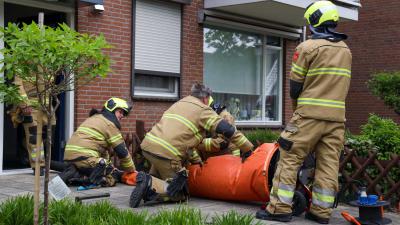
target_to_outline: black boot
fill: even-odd
[[[137,208],[139,205],[142,199],[143,199],[147,196],[147,192],[148,192],[151,186],[151,176],[146,174],[146,173],[141,171],[141,172],[138,173],[136,177],[136,186],[133,190],[130,196],[130,201],[129,203],[130,207],[135,208]]]
[[[276,221],[285,222],[290,222],[292,218],[292,214],[291,213],[281,214],[272,214],[265,210],[258,210],[256,214],[256,218],[264,220]]]
[[[310,212],[307,212],[305,215],[305,217],[306,219],[314,221],[321,224],[329,224],[329,218],[323,218],[316,215]]]

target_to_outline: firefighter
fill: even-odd
[[[20,95],[24,100],[23,102],[18,105],[10,112],[12,121],[15,127],[17,127],[19,123],[23,124],[25,136],[26,146],[28,153],[30,164],[34,175],[35,171],[35,162],[40,150],[40,176],[44,176],[44,159],[45,155],[43,141],[44,143],[47,137],[46,130],[47,132],[48,119],[46,113],[40,113],[40,108],[37,96],[36,86],[29,82],[23,81],[20,77],[16,76],[14,81],[15,85],[20,86],[18,91]],[[42,134],[42,142],[40,145],[39,149],[37,149],[37,135],[40,133]],[[50,125],[53,126],[53,131],[55,131],[56,119],[54,118],[50,121]],[[38,134],[38,125],[40,121],[42,125],[41,133],[40,131]]]
[[[64,159],[70,166],[62,173],[61,177],[68,183],[72,182],[71,178],[75,179],[78,178],[80,182],[94,184],[104,186],[114,186],[116,182],[120,181],[121,172],[111,164],[108,150],[111,148],[116,156],[120,159],[120,165],[122,170],[129,172],[134,172],[135,168],[134,164],[126,146],[120,130],[121,130],[120,120],[128,115],[132,107],[123,99],[112,97],[106,101],[103,108],[100,112],[94,109],[90,112],[90,117],[83,122],[74,133],[68,142],[65,149]],[[74,174],[74,170],[78,171],[80,175],[87,177],[86,181],[81,176]]]
[[[171,106],[163,115],[161,119],[146,135],[141,145],[144,157],[149,160],[152,166],[150,170],[150,175],[143,172],[139,172],[136,179],[137,185],[130,197],[130,206],[134,208],[138,207],[142,199],[145,201],[180,201],[185,199],[187,190],[187,171],[183,166],[189,157],[190,150],[197,146],[202,140],[206,136],[206,132],[221,134],[241,149],[243,160],[252,154],[252,145],[241,133],[236,131],[235,127],[231,125],[217,114],[208,106],[211,90],[207,87],[201,84],[195,83],[191,89],[191,95],[183,98]]]
[[[235,156],[240,156],[240,149],[234,144],[230,142],[224,138],[220,135],[210,135],[206,138],[195,148],[200,152],[204,159],[208,158],[208,157],[217,155],[226,154],[231,154]],[[215,103],[212,97],[210,97],[210,107],[221,117],[234,127],[235,125],[235,119],[226,109],[226,107],[218,103]]]
[[[316,160],[315,179],[312,188],[312,202],[310,210],[306,213],[305,218],[322,224],[328,224],[338,189],[339,156],[344,144],[345,120],[345,101],[350,85],[352,56],[348,46],[342,41],[348,37],[344,34],[335,32],[335,28],[339,19],[338,11],[335,5],[329,1],[317,1],[307,7],[304,16],[310,26],[311,38],[297,46],[293,59],[290,77],[290,96],[296,102],[293,116],[278,139],[280,154],[280,159],[274,177],[269,203],[265,210],[258,211],[256,217],[260,219],[288,222],[292,217],[292,211],[291,206],[293,198],[298,170],[306,156],[311,152],[315,153]]]

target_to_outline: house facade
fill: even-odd
[[[310,0],[299,1],[289,0],[98,0],[60,0],[56,1],[14,0],[0,0],[0,25],[10,22],[24,22],[35,19],[39,11],[45,11],[45,23],[52,24],[64,22],[80,32],[92,34],[103,34],[113,48],[107,51],[112,60],[111,72],[107,78],[96,80],[87,85],[61,96],[63,103],[58,113],[57,137],[56,160],[62,159],[62,147],[75,129],[88,115],[91,108],[101,108],[105,100],[112,96],[132,100],[134,106],[131,115],[122,122],[123,132],[134,132],[137,120],[144,120],[147,130],[159,120],[163,112],[177,100],[189,94],[191,85],[195,82],[205,83],[213,89],[215,101],[225,104],[230,112],[236,117],[238,126],[245,128],[257,127],[280,128],[285,125],[292,113],[291,103],[288,90],[288,78],[294,48],[308,35],[302,17],[306,7],[314,1]],[[365,123],[369,111],[394,118],[399,121],[398,117],[380,101],[370,95],[364,84],[370,73],[382,69],[400,69],[394,62],[394,57],[387,61],[380,62],[369,58],[382,59],[372,53],[386,45],[385,55],[391,55],[390,44],[386,43],[387,35],[373,34],[384,45],[372,44],[368,50],[371,55],[364,55],[365,51],[363,41],[368,39],[367,27],[372,20],[368,17],[378,5],[377,0],[364,0],[362,9],[359,0],[336,0],[342,21],[346,21],[339,28],[351,36],[348,42],[353,51],[354,68],[352,86],[347,107],[347,126],[353,131],[357,132],[360,125]],[[19,135],[18,130],[0,134],[0,173],[18,167],[18,146],[13,144]],[[0,124],[4,131],[10,129],[9,119],[5,113],[8,107],[2,106]],[[387,6],[389,10],[400,6],[396,1],[391,1],[392,7]],[[374,26],[373,31],[379,32],[382,26]],[[392,18],[398,17],[393,11]],[[393,28],[392,32],[399,32]],[[397,44],[397,53],[400,49]]]

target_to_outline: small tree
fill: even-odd
[[[368,82],[368,87],[376,97],[377,96],[383,100],[385,104],[393,108],[396,113],[400,115],[400,71],[396,72],[385,72],[374,74]]]
[[[22,28],[10,23],[6,28],[0,28],[0,38],[3,38],[6,47],[0,50],[3,57],[0,62],[1,68],[0,72],[5,72],[6,78],[10,80],[18,77],[24,81],[33,84],[36,88],[36,96],[38,99],[38,103],[35,107],[41,112],[45,114],[50,124],[60,103],[57,97],[61,93],[72,90],[77,87],[78,81],[80,85],[85,84],[97,77],[105,77],[109,71],[110,61],[108,56],[104,54],[102,50],[110,47],[102,35],[95,37],[85,34],[81,34],[71,29],[65,24],[61,24],[56,28],[46,27],[48,26],[40,27],[35,23],[29,25],[23,24]],[[45,172],[44,199],[44,224],[48,224],[48,186],[51,154],[52,126],[48,125],[47,128]],[[17,94],[18,87],[12,85],[5,85],[4,80],[0,82],[0,101],[8,103],[22,102],[23,98]],[[36,225],[38,221],[38,213],[33,217]],[[58,76],[63,76],[59,83],[55,82]],[[38,202],[36,206],[38,211]],[[56,105],[52,105],[53,101]]]

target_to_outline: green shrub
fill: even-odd
[[[255,224],[255,219],[254,215],[248,215],[250,214],[244,215],[238,214],[238,213],[234,211],[231,211],[226,214],[220,215],[213,217],[212,222],[213,225],[230,225],[235,224],[248,225],[252,225],[252,224],[256,225],[260,225],[262,223],[259,221],[258,220]]]
[[[254,146],[258,146],[259,145],[258,142],[262,144],[263,143],[271,143],[276,141],[279,137],[280,133],[276,131],[273,131],[269,129],[256,129],[252,130],[244,132],[245,135],[248,139]]]
[[[367,136],[363,135],[350,135],[346,137],[346,145],[350,147],[352,149],[356,151],[358,156],[367,157],[370,150],[378,150],[378,149],[374,144]]]
[[[393,108],[400,115],[400,71],[397,72],[384,72],[375,74],[368,82],[368,87],[376,97],[377,96],[383,100],[385,104]]]
[[[181,206],[176,209],[172,210],[161,210],[154,216],[149,219],[148,224],[161,225],[184,225],[188,224],[193,225],[204,225],[206,221],[206,217],[203,217],[199,209],[197,209],[189,208],[185,206]]]
[[[363,135],[372,141],[372,143],[378,147],[378,158],[383,160],[390,159],[390,153],[400,154],[400,126],[391,119],[385,119],[373,114],[371,114],[368,119],[367,124],[361,126],[361,134]]]
[[[253,215],[242,215],[236,212],[232,211],[226,214],[220,215],[216,215],[210,219],[206,216],[202,215],[200,210],[188,207],[187,205],[182,205],[178,208],[169,210],[163,209],[151,216],[146,212],[135,212],[130,209],[124,210],[120,210],[107,201],[102,201],[89,204],[82,204],[74,202],[70,199],[59,201],[52,201],[49,206],[49,223],[53,225],[126,225],[130,224],[141,225],[153,224],[151,225],[204,225],[208,224],[223,225],[227,224],[232,225],[241,225],[260,224],[259,222],[255,223]],[[0,225],[33,225],[33,199],[32,195],[26,195],[11,198],[0,204]]]
[[[32,195],[24,195],[22,196],[13,197],[8,199],[0,205],[0,224],[9,225],[33,225],[33,206],[34,204]]]

